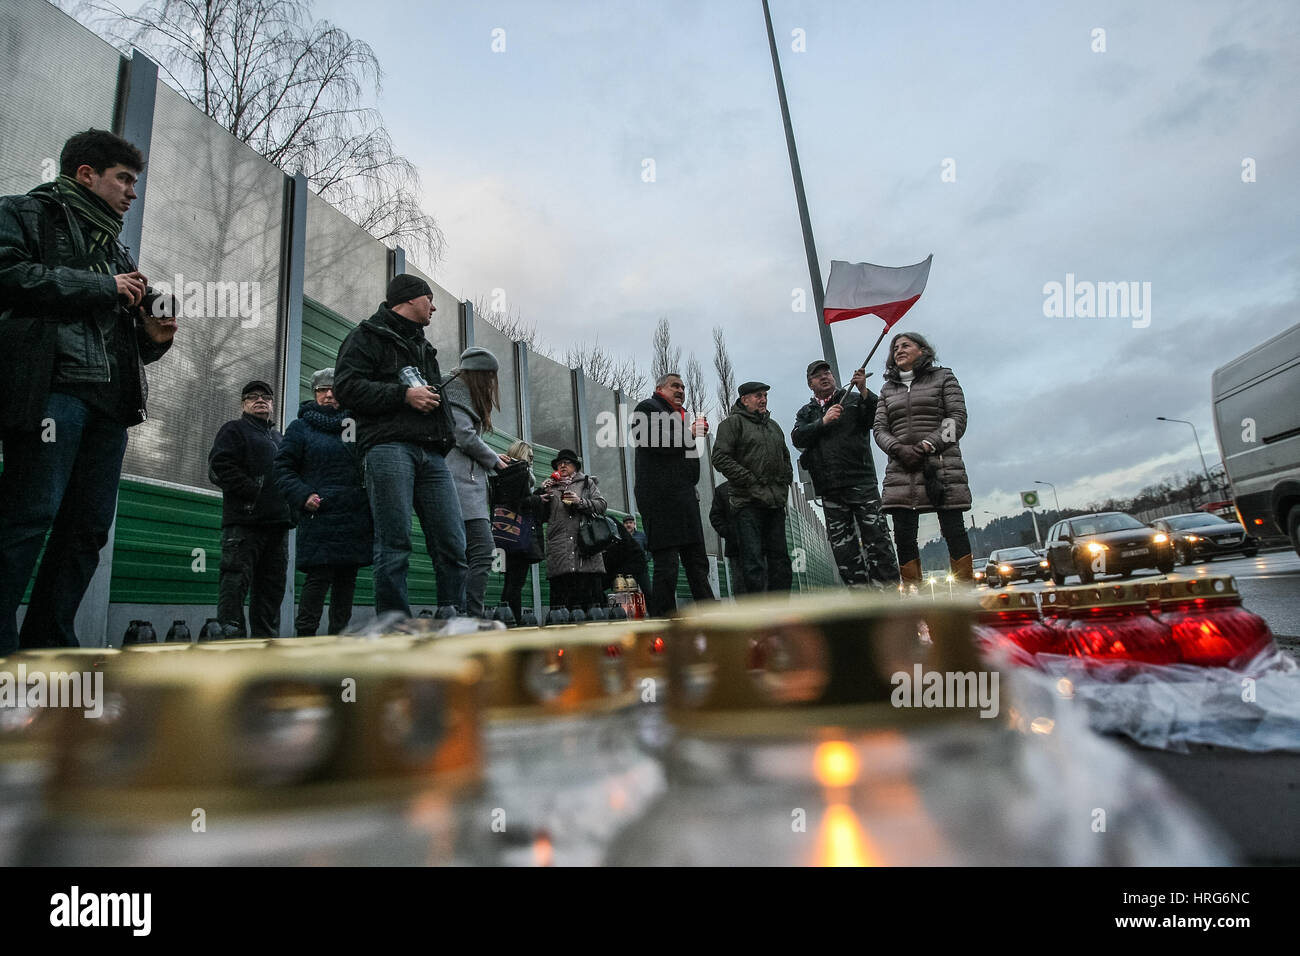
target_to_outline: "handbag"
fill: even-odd
[[[577,538],[578,549],[585,557],[599,554],[612,546],[619,536],[617,523],[606,515],[586,514],[580,520]]]
[[[506,553],[526,553],[530,550],[535,529],[533,519],[503,506],[494,506],[491,523],[494,543]]]
[[[527,461],[518,460],[511,462],[498,471],[490,471],[488,477],[489,502],[493,505],[503,505],[516,506],[529,492],[530,467]]]

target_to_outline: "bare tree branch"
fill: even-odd
[[[402,244],[414,260],[434,267],[443,260],[446,240],[435,219],[419,206],[419,177],[414,165],[396,152],[379,112],[361,105],[365,93],[378,93],[383,72],[371,47],[328,22],[313,20],[310,0],[152,0],[130,15],[110,0],[82,0],[71,12],[121,49],[138,47],[158,63],[164,80],[242,142],[291,175],[302,171],[314,190],[381,241]]]
[[[682,354],[681,349],[672,347],[670,327],[667,318],[661,318],[656,326],[652,341],[652,351],[650,375],[652,381],[657,382],[660,377],[671,372],[680,374]]]
[[[718,414],[720,419],[725,419],[735,401],[735,392],[736,386],[734,369],[726,346],[724,330],[720,325],[713,328],[713,338],[715,349],[713,363],[717,384],[716,396],[718,405]]]

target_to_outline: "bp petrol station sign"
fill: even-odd
[[[1039,506],[1039,497],[1037,491],[1025,491],[1020,493],[1023,506],[1029,509],[1035,508]]]

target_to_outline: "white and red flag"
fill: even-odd
[[[833,260],[824,298],[824,322],[828,324],[872,313],[885,321],[886,331],[898,322],[919,299],[926,285],[933,255],[911,266],[891,267]]]

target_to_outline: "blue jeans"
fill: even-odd
[[[396,610],[410,617],[407,582],[411,544],[411,517],[413,509],[425,536],[427,549],[437,572],[441,601],[453,604],[463,603],[467,571],[465,530],[454,482],[443,456],[414,443],[392,442],[375,445],[366,454],[366,486],[375,527],[373,572],[376,615]]]
[[[78,398],[51,392],[45,410],[46,425],[39,431],[6,434],[3,441],[4,471],[0,478],[0,657],[21,647],[78,646],[74,625],[75,615],[96,568],[114,518],[122,463],[127,441],[126,427],[92,410]],[[16,614],[42,546],[52,528],[20,635],[16,626]]]

